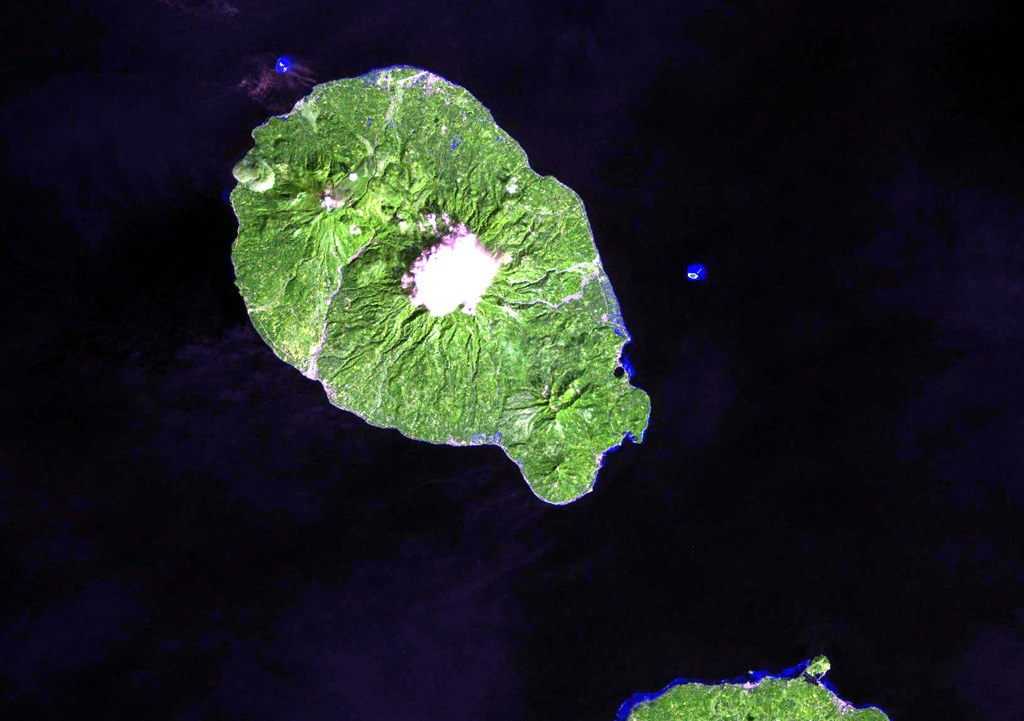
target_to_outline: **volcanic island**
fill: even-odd
[[[276,355],[324,387],[330,403],[376,426],[394,428],[410,438],[444,445],[498,445],[519,467],[533,493],[548,504],[568,504],[592,490],[605,454],[627,438],[641,443],[650,415],[650,397],[632,384],[622,349],[630,340],[579,195],[552,177],[535,174],[523,149],[497,125],[489,111],[465,89],[425,70],[399,65],[317,86],[287,114],[272,117],[253,131],[255,145],[232,170],[237,183],[229,199],[239,222],[232,253],[237,283],[253,325]]]

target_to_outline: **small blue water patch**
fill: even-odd
[[[451,150],[455,150],[463,141],[463,137],[460,135],[453,139],[450,146]]]
[[[276,72],[280,74],[286,74],[291,68],[292,64],[292,60],[290,56],[285,55],[278,58],[275,65]]]
[[[367,120],[367,128],[370,128],[372,121],[372,117],[368,117]]]
[[[707,274],[705,266],[701,264],[690,264],[687,269],[687,279],[691,281],[700,281],[705,279]]]

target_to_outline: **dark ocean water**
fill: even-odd
[[[895,719],[1008,719],[1024,715],[1020,540],[1024,425],[1019,378],[1024,358],[1024,181],[1021,18],[1012,3],[597,3],[401,3],[380,5],[154,0],[131,6],[103,0],[61,8],[20,5],[5,22],[3,47],[10,54],[0,116],[9,175],[2,198],[3,389],[0,393],[0,548],[2,555],[0,686],[9,718],[613,719],[624,700],[682,677],[712,681],[828,655],[831,683],[847,702],[878,705]],[[628,442],[606,458],[595,492],[564,508],[542,505],[496,447],[449,448],[417,443],[330,407],[319,386],[275,358],[249,324],[229,263],[236,220],[222,196],[255,126],[323,82],[398,63],[424,67],[469,89],[528,153],[534,170],[555,176],[581,195],[632,340],[627,349],[633,382],[652,395],[652,419],[641,446]],[[687,266],[706,266],[703,282],[686,282]],[[288,74],[274,72],[281,55],[292,58]]]

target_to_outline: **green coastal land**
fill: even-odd
[[[789,673],[785,672],[779,676],[765,676],[747,681],[707,684],[695,681],[678,682],[652,698],[640,694],[624,704],[619,713],[620,721],[888,721],[888,717],[876,707],[856,707],[837,697],[822,679],[831,666],[826,656],[818,656]]]
[[[462,88],[424,70],[402,66],[319,85],[288,114],[273,117],[253,131],[255,146],[232,170],[237,182],[230,199],[240,224],[232,255],[238,285],[254,327],[279,357],[323,385],[330,402],[377,426],[395,428],[406,436],[433,443],[500,446],[519,467],[533,492],[547,503],[568,503],[591,491],[604,454],[627,436],[640,443],[648,422],[651,400],[623,373],[622,347],[629,341],[617,301],[601,263],[580,197],[553,177],[535,174],[522,148],[499,127],[485,107]]]

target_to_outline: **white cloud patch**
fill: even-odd
[[[425,251],[415,262],[407,275],[403,276],[402,283],[405,288],[415,285],[412,301],[415,306],[424,305],[432,316],[445,316],[463,305],[463,313],[475,314],[476,307],[501,265],[501,259],[493,257],[479,242],[477,236],[469,231],[463,223],[451,228],[450,233],[443,238],[441,243]]]

